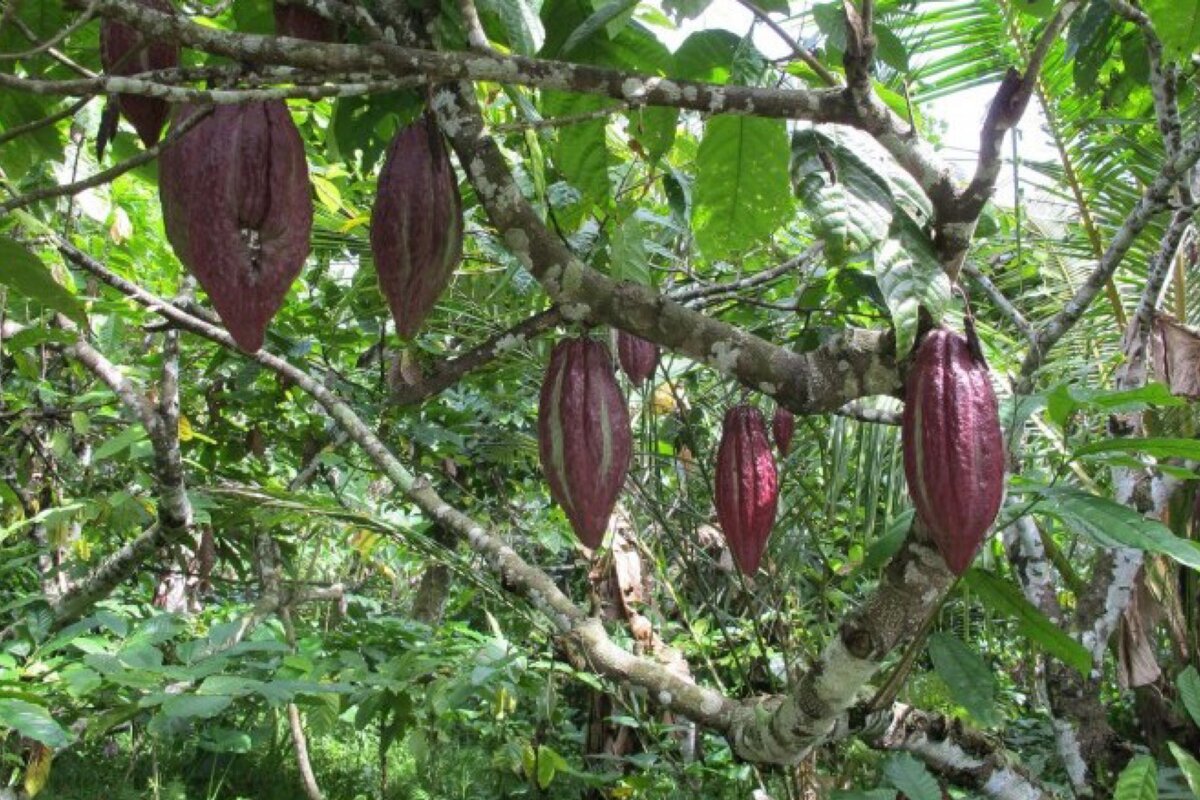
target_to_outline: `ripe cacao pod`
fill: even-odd
[[[617,384],[609,348],[602,343],[585,337],[561,341],[554,347],[541,389],[538,422],[539,456],[554,500],[561,505],[581,541],[591,549],[601,545],[612,512],[625,481],[632,453],[630,421],[625,400]]]
[[[621,330],[617,335],[618,359],[622,369],[633,384],[640,385],[647,379],[652,376],[660,354],[656,344],[637,336]]]
[[[758,408],[742,404],[730,408],[725,414],[718,453],[715,480],[715,503],[719,522],[737,566],[744,575],[750,576],[756,572],[765,549],[776,515],[778,499],[778,483],[776,467],[767,435],[764,417]]]
[[[313,209],[302,138],[282,100],[219,106],[160,157],[160,197],[167,236],[181,262],[198,279],[233,338],[241,348],[251,353],[261,347],[269,321],[279,309],[290,286],[300,272],[309,251]],[[191,105],[180,108],[175,124],[181,123],[199,110]]]
[[[336,26],[334,22],[310,9],[300,5],[275,2],[273,6],[276,33],[279,35],[321,42],[333,42],[336,37]]]
[[[462,257],[463,239],[462,206],[455,173],[436,123],[428,113],[398,133],[390,145],[379,181],[371,219],[370,239],[380,285],[389,305],[398,333],[406,338],[414,335],[445,289]]]
[[[997,403],[986,364],[965,337],[940,327],[929,332],[921,342],[907,378],[905,406],[902,421],[902,444],[907,485],[917,513],[950,569],[958,576],[966,570],[998,513],[1003,496],[1005,460]]]
[[[100,58],[105,72],[110,75],[127,76],[147,71],[175,68],[179,62],[179,47],[172,43],[153,40],[142,46],[142,35],[135,29],[121,22],[106,18],[102,23],[100,33]],[[164,99],[128,94],[119,94],[117,100],[119,110],[134,128],[146,147],[151,147],[157,142],[170,111],[170,106]],[[143,6],[167,13],[175,13],[169,0],[136,0]]]
[[[777,406],[772,419],[772,430],[775,442],[781,456],[787,456],[790,451],[790,445],[795,431],[795,418],[792,412],[781,406]]]

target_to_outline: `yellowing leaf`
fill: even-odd
[[[191,441],[194,437],[194,432],[189,420],[185,416],[181,414],[178,421],[178,437],[180,441]]]
[[[346,233],[369,222],[370,218],[369,214],[359,214],[349,219],[339,227],[339,233]]]
[[[113,211],[113,221],[108,231],[110,239],[116,244],[121,245],[133,237],[133,226],[129,217],[122,208],[118,207]]]
[[[53,755],[53,751],[48,747],[40,742],[34,742],[29,761],[26,767],[24,782],[24,789],[30,798],[36,796],[44,787],[49,777]]]
[[[672,413],[676,410],[677,406],[674,390],[670,383],[664,382],[655,388],[652,397],[652,408],[655,413],[661,415]]]

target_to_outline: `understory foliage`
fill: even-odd
[[[187,0],[165,17],[151,3],[0,0],[0,797],[111,798],[841,798],[1200,798],[1200,417],[1200,238],[1195,230],[1200,0],[844,0],[661,0],[300,0],[294,4],[337,22],[334,43],[276,37],[273,4],[256,0]],[[152,148],[119,112],[119,93],[206,106],[284,98],[303,143],[313,203],[311,251],[255,354],[237,347],[164,233],[157,155],[190,131],[168,125]],[[932,325],[975,332],[998,398],[1006,454],[1005,503],[968,570],[951,575],[910,503],[899,427],[911,352]],[[632,422],[632,461],[600,548],[585,548],[551,494],[539,458],[538,400],[553,346],[569,337],[593,337],[617,355],[617,329],[655,343],[660,354],[647,381],[616,374]],[[452,153],[462,212],[462,262],[418,331],[398,336],[371,254],[372,211],[389,142],[422,119]],[[713,502],[724,413],[738,404],[796,412],[790,449],[774,448],[779,504],[761,562],[744,576],[730,555]],[[180,46],[179,67],[140,73],[100,68],[101,19]],[[981,89],[997,103],[941,120],[930,103]],[[939,146],[960,128],[980,135],[980,154]],[[189,222],[217,208],[191,195]]]

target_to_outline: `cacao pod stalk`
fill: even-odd
[[[410,337],[415,334],[447,286],[462,256],[463,242],[462,205],[455,174],[436,122],[427,114],[397,134],[390,145],[379,181],[371,219],[370,239],[380,286],[388,302],[399,336]]]
[[[652,376],[657,364],[659,356],[658,346],[654,343],[619,329],[617,336],[618,359],[622,369],[634,385],[640,385]]]
[[[139,31],[119,21],[105,18],[101,25],[100,36],[100,51],[101,63],[107,75],[126,76],[148,71],[175,68],[179,62],[179,47],[173,43],[158,41],[143,42]],[[117,100],[119,111],[131,124],[146,147],[151,147],[157,142],[170,111],[170,106],[164,99],[131,94],[119,94]],[[174,8],[168,0],[135,0],[139,4],[154,10],[174,14]]]
[[[1003,496],[1005,461],[997,403],[987,367],[965,337],[943,328],[931,330],[920,344],[907,378],[905,406],[902,421],[902,442],[906,479],[916,512],[951,571],[960,576],[967,569],[998,513]]]
[[[790,445],[795,431],[795,415],[783,406],[777,406],[772,419],[772,433],[781,457],[786,457],[790,451]]]
[[[219,106],[160,156],[160,197],[167,236],[180,261],[198,279],[233,338],[244,351],[253,352],[262,346],[267,325],[282,304],[289,287],[301,271],[309,251],[313,209],[303,141],[283,101],[271,101]],[[199,110],[188,104],[180,108],[174,124],[180,124]]]
[[[775,520],[778,501],[778,483],[776,466],[767,435],[764,417],[758,409],[741,403],[729,409],[724,416],[715,477],[715,504],[719,522],[736,564],[743,575],[750,576],[757,571]]]
[[[632,439],[627,405],[617,383],[608,346],[586,337],[561,341],[554,347],[541,389],[538,420],[539,455],[552,497],[562,507],[579,539],[588,547],[595,549],[601,544],[612,512],[625,481],[632,454]]]

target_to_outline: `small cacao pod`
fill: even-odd
[[[299,274],[309,251],[313,209],[303,141],[282,100],[219,106],[160,157],[160,197],[167,236],[179,259],[207,291],[217,312],[239,346],[250,353],[261,347],[268,323],[281,306],[291,284]],[[175,124],[181,123],[199,110],[189,105],[179,109]]]
[[[379,178],[376,198],[371,217],[370,239],[380,285],[389,305],[398,333],[406,338],[414,335],[445,289],[462,257],[463,241],[462,205],[455,174],[436,122],[427,114],[399,132],[390,144],[384,166]]]
[[[176,44],[154,40],[143,44],[142,35],[135,29],[121,22],[106,18],[102,23],[100,33],[100,53],[102,66],[108,75],[127,76],[148,71],[175,68],[179,62],[179,50]],[[157,142],[170,111],[170,104],[159,98],[128,94],[119,94],[117,100],[119,110],[134,128],[146,147],[151,147]],[[136,0],[143,6],[167,13],[175,13],[169,0]]]
[[[333,42],[336,37],[336,26],[333,21],[304,6],[288,3],[274,2],[273,7],[276,33],[279,35],[321,42]]]
[[[767,435],[765,420],[761,412],[753,406],[742,404],[729,408],[724,417],[715,477],[715,504],[719,522],[735,562],[742,573],[749,576],[756,572],[765,549],[776,515],[778,499],[778,483],[776,466]]]
[[[905,406],[902,421],[902,446],[908,489],[917,513],[950,569],[958,576],[966,570],[998,513],[1003,496],[1005,461],[997,403],[986,365],[965,337],[943,328],[931,330],[921,341],[907,378]]]
[[[790,451],[790,445],[795,431],[795,416],[787,409],[781,406],[777,406],[772,419],[772,431],[775,442],[781,456],[787,456]]]
[[[620,330],[617,335],[618,360],[622,369],[634,385],[640,385],[652,376],[660,354],[656,344],[640,337]]]
[[[612,512],[625,481],[632,453],[630,421],[625,400],[617,384],[609,348],[601,342],[584,337],[561,341],[554,347],[541,389],[538,420],[539,456],[553,499],[561,505],[578,537],[587,546],[594,549],[601,544]]]

